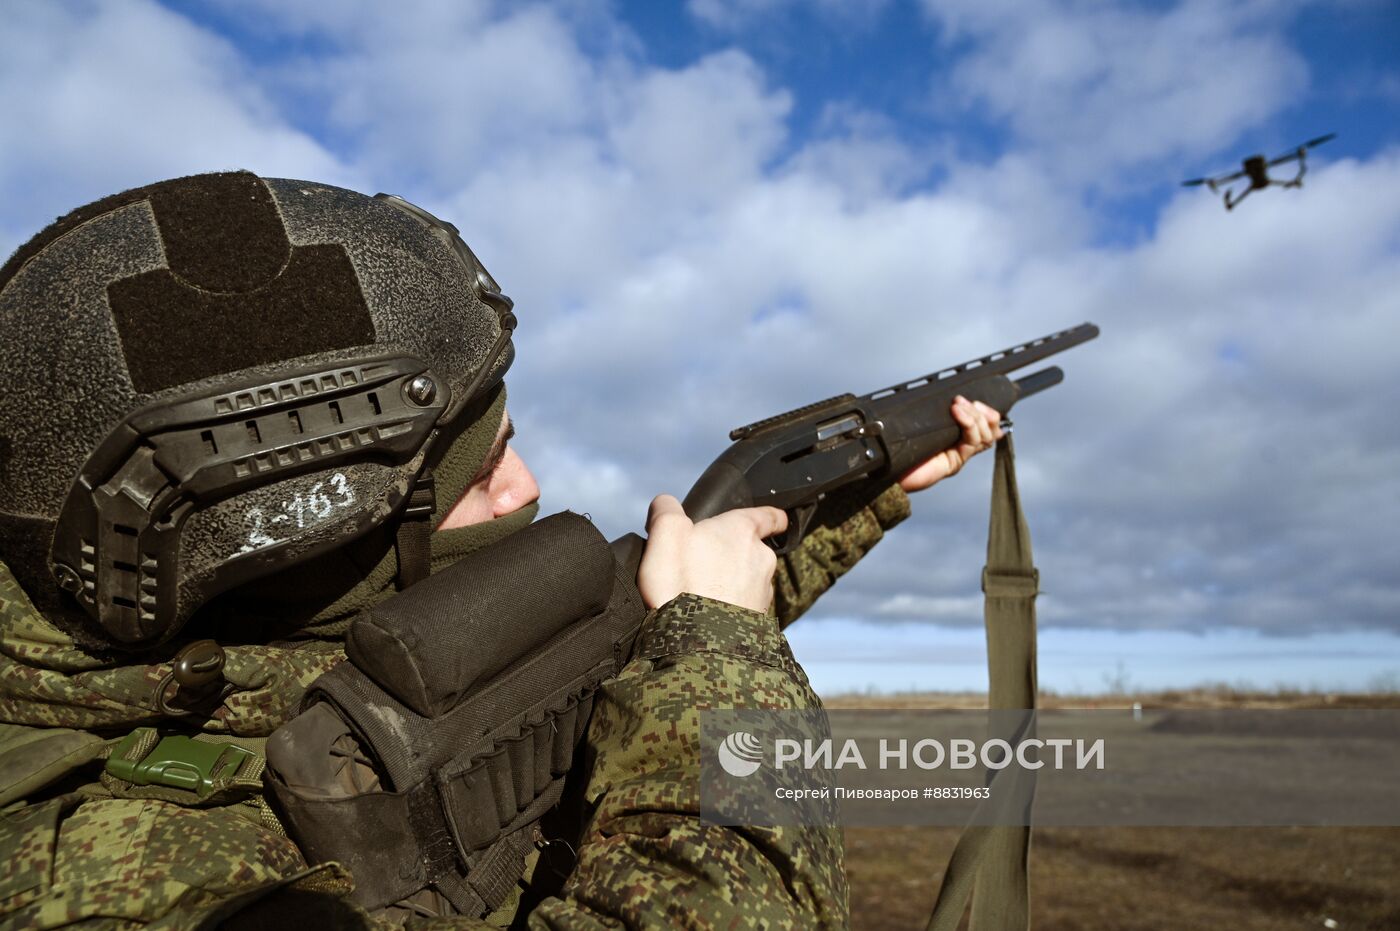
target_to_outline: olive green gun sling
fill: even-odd
[[[1038,589],[1038,573],[1033,564],[1030,537],[1015,478],[1013,443],[1009,432],[996,446],[987,562],[983,572],[989,677],[989,710],[1034,710],[1037,705],[1035,599]],[[928,927],[929,931],[957,931],[968,901],[972,899],[971,931],[1023,931],[1029,927],[1029,864],[1030,826],[970,824],[963,832],[948,863]],[[1023,780],[1009,789],[1028,807],[1034,795],[1033,773],[1011,767],[998,772],[997,779]],[[1027,713],[1024,727],[1033,727],[1033,715]],[[1019,737],[1034,736],[1023,729]]]

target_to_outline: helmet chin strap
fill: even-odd
[[[435,534],[435,528],[444,521],[459,499],[477,477],[488,457],[505,416],[506,390],[502,383],[479,401],[485,407],[481,412],[467,411],[458,416],[473,419],[462,433],[452,439],[442,457],[429,463],[420,473],[408,496],[408,502],[395,533],[395,545],[398,568],[395,577],[395,588],[400,591],[427,577],[432,572],[434,549],[440,557],[448,549],[447,540],[468,535],[455,530]]]
[[[436,498],[435,485],[431,470],[425,469],[417,478],[396,532],[395,543],[399,569],[395,586],[401,591],[427,577],[431,571],[431,537],[433,516],[436,510]]]

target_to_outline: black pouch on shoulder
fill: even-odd
[[[471,691],[582,618],[591,618],[606,609],[614,587],[612,551],[593,525],[581,516],[566,512],[539,521],[493,545],[470,554],[451,566],[363,613],[348,631],[346,653],[357,668],[418,715],[432,718],[451,710]]]
[[[634,578],[617,563],[610,546],[587,519],[567,511],[538,521],[360,614],[346,638],[349,660],[312,684],[304,713],[274,734],[268,744],[269,781],[293,838],[312,863],[336,860],[349,866],[356,883],[355,901],[369,909],[385,907],[432,888],[461,914],[482,916],[494,908],[517,881],[534,838],[530,828],[559,798],[576,749],[586,731],[595,689],[620,670],[645,612]]]

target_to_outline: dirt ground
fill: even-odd
[[[1112,929],[1126,931],[1166,929],[1400,929],[1400,828],[1287,828],[1042,828],[1034,833],[1031,856],[1032,924],[1038,931],[1062,929]],[[924,929],[949,854],[960,832],[954,828],[850,828],[845,835],[854,929]],[[1400,695],[1241,694],[1224,688],[1147,695],[1082,698],[1048,696],[1043,707],[1126,707],[1139,700],[1146,707],[1400,707]],[[910,695],[889,697],[846,696],[825,699],[829,708],[924,707],[984,707],[983,696]]]

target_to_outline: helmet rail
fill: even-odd
[[[274,381],[233,383],[202,394],[143,407],[120,423],[90,457],[68,493],[54,537],[52,553],[56,581],[115,639],[130,644],[161,639],[181,624],[179,589],[192,580],[206,597],[264,573],[267,562],[278,559],[300,531],[334,520],[354,520],[356,509],[337,515],[337,503],[352,504],[355,496],[341,473],[332,474],[329,492],[295,517],[297,526],[280,536],[279,519],[292,523],[291,516],[274,515],[268,525],[256,524],[240,549],[197,568],[180,559],[180,534],[187,519],[197,510],[274,480],[366,462],[400,466],[420,453],[451,398],[451,389],[420,360],[405,356],[378,356],[290,373]]]

